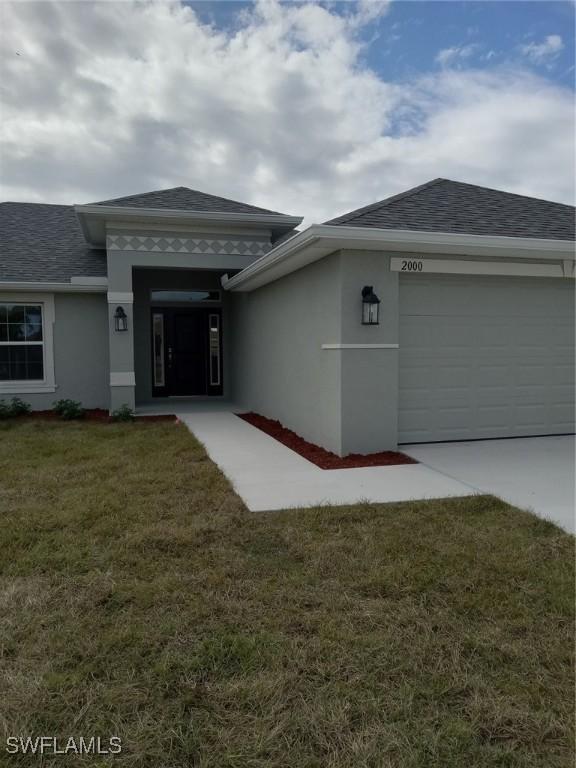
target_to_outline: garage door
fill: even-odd
[[[572,433],[574,428],[574,281],[566,279],[483,277],[452,275],[400,275],[400,346],[399,441],[404,443]]]

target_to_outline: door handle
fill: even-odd
[[[173,359],[172,351],[172,347],[169,346],[168,349],[168,365],[171,366],[172,366],[172,357]]]

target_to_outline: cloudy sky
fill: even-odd
[[[376,2],[262,2],[0,2],[1,30],[0,199],[76,203],[182,185],[320,221],[439,176],[566,202],[574,202],[574,4],[570,2]]]

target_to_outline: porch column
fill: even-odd
[[[134,323],[132,281],[132,267],[130,263],[122,261],[115,256],[112,260],[109,253],[108,264],[109,279],[108,302],[110,381],[110,411],[115,410],[123,405],[127,405],[131,409],[135,408]],[[127,330],[119,331],[115,330],[115,320],[114,316],[118,307],[123,309],[127,318]]]

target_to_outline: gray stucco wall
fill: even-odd
[[[54,357],[56,392],[52,393],[32,394],[21,394],[21,399],[31,404],[33,410],[42,410],[51,409],[55,400],[67,398],[80,401],[85,408],[109,408],[109,385],[107,303],[105,294],[55,294]],[[0,399],[8,399],[19,395],[8,394],[4,395],[0,394]],[[13,297],[17,300],[16,292]]]
[[[342,426],[341,455],[397,449],[398,364],[400,351],[396,348],[367,347],[363,348],[344,348],[335,354],[341,355],[341,412]],[[399,299],[398,274],[389,270],[390,255],[381,252],[341,251],[341,340],[342,344],[397,345],[399,336],[398,305]],[[361,291],[365,285],[372,285],[381,302],[379,309],[379,324],[374,326],[361,325],[362,298]]]
[[[233,365],[233,398],[241,407],[277,419],[306,439],[341,455],[358,452],[363,453],[397,448],[398,349],[371,346],[398,344],[398,275],[389,271],[389,255],[378,252],[340,251],[275,282],[249,293],[234,293],[232,329]],[[364,285],[372,285],[381,300],[379,326],[361,325],[361,290]],[[340,348],[322,349],[324,344],[344,345]],[[346,344],[369,347],[346,348]]]
[[[340,256],[335,254],[253,292],[233,294],[232,342],[233,358],[232,368],[234,400],[244,409],[255,411],[265,416],[277,419],[306,439],[334,451],[340,449],[340,355],[320,349],[322,344],[338,341],[340,320]]]
[[[234,272],[247,266],[262,254],[253,254],[249,252],[243,254],[225,250],[236,242],[244,241],[248,244],[257,243],[267,247],[270,240],[270,232],[259,235],[239,235],[232,232],[227,228],[214,232],[198,232],[193,235],[194,239],[207,244],[207,251],[200,253],[174,250],[179,242],[178,233],[168,231],[164,232],[145,233],[128,230],[121,232],[122,236],[126,239],[136,236],[143,239],[141,244],[134,248],[127,246],[121,249],[111,247],[110,241],[115,235],[108,235],[107,258],[109,291],[132,291],[132,268],[151,268],[220,270]],[[174,244],[162,250],[147,250],[144,245],[146,234],[157,236],[164,235],[166,240]],[[208,247],[213,240],[223,245]]]

